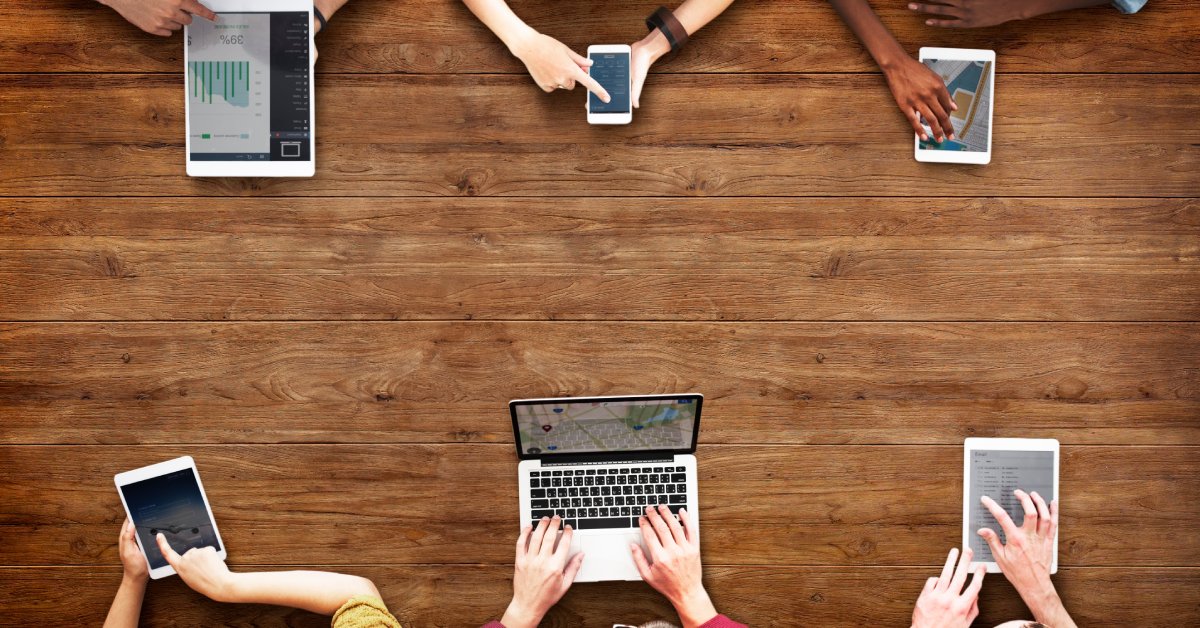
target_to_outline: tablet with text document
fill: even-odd
[[[186,171],[189,176],[313,176],[315,169],[312,27],[313,7],[312,0],[205,0],[208,7],[218,14],[214,22],[198,17],[185,27],[184,41],[186,152]]]
[[[975,559],[972,564],[985,564],[988,573],[1000,573],[999,569],[985,540],[976,533],[980,528],[987,527],[995,531],[1002,543],[1006,542],[1005,534],[994,517],[980,501],[986,495],[999,504],[1019,528],[1025,517],[1024,508],[1012,492],[1018,488],[1028,493],[1036,492],[1048,502],[1059,498],[1059,442],[1053,439],[986,438],[967,438],[964,443],[963,548],[969,547],[974,551]],[[1057,572],[1057,531],[1050,573]]]

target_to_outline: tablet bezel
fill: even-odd
[[[919,50],[918,61],[923,62],[927,59],[964,60],[975,61],[991,61],[988,85],[988,97],[991,104],[988,111],[989,121],[989,131],[986,152],[962,151],[924,150],[920,148],[920,137],[914,132],[914,158],[920,162],[945,163],[957,163],[981,165],[990,163],[992,152],[992,138],[995,132],[993,127],[995,105],[994,94],[996,67],[995,61],[996,57],[994,50],[929,47],[923,47]]]
[[[189,455],[114,475],[114,482],[126,514],[130,521],[135,523],[122,490],[124,486],[163,475],[187,469],[191,470],[196,481],[215,535],[220,546],[217,555],[223,561],[227,555],[225,542],[221,536],[194,460]],[[176,573],[170,565],[155,569],[151,567],[140,536],[135,533],[135,538],[149,569],[151,579],[159,579]]]
[[[1053,477],[1054,498],[1058,500],[1060,508],[1062,504],[1059,479],[1060,471],[1060,442],[1054,439],[998,438],[968,438],[964,440],[963,475],[963,523],[962,548],[970,547],[970,542],[976,531],[970,527],[970,510],[972,506],[970,502],[971,452],[976,450],[1031,451],[1053,451]],[[987,573],[1002,573],[999,565],[993,561],[972,561],[970,568],[973,569],[978,565],[986,566]],[[1058,565],[1058,532],[1056,529],[1050,573],[1055,575]],[[996,523],[992,528],[996,530],[999,524]],[[1014,521],[1019,527],[1022,522]]]
[[[183,65],[185,114],[185,158],[187,175],[194,177],[310,177],[315,174],[316,151],[315,146],[315,114],[313,45],[312,40],[313,33],[310,27],[309,107],[309,161],[195,161],[191,160],[190,100],[187,96],[188,78],[187,68],[190,60],[186,43],[189,26],[184,27],[184,61]],[[313,5],[311,1],[301,0],[206,0],[205,4],[219,16],[222,12],[305,12],[309,14],[308,24],[313,22]]]

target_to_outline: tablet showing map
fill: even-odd
[[[511,408],[520,451],[524,456],[542,456],[550,454],[589,453],[621,451],[693,450],[700,405],[703,398],[690,396],[674,397],[608,398],[513,401]]]
[[[949,119],[953,132],[954,138],[937,142],[927,120],[922,116],[921,124],[928,139],[922,140],[915,134],[915,158],[919,161],[982,164],[989,163],[991,158],[991,136],[995,67],[995,52],[988,50],[933,48],[921,48],[919,59],[944,82],[949,96],[957,107],[949,113]]]
[[[922,150],[937,150],[986,152],[989,146],[988,139],[990,132],[990,87],[992,62],[979,60],[925,59],[924,63],[942,78],[953,101],[957,106],[957,110],[951,112],[949,116],[956,139],[937,142],[932,140],[922,141],[920,145]],[[927,124],[923,124],[931,138],[932,133]]]

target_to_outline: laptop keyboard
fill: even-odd
[[[644,513],[646,506],[667,505],[676,517],[679,509],[687,505],[687,483],[685,466],[655,466],[598,468],[532,471],[529,478],[531,519],[535,524],[543,517],[561,516],[564,525],[568,524],[577,530],[626,528],[638,528],[638,516]]]

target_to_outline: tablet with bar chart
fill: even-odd
[[[315,171],[312,66],[312,4],[296,0],[213,0],[207,4],[219,16],[213,22],[197,17],[185,30],[186,133],[187,173],[192,176],[311,176]]]

